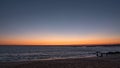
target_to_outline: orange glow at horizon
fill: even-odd
[[[95,37],[81,38],[82,39],[76,38],[66,38],[58,37],[60,38],[52,37],[54,38],[46,39],[47,38],[43,39],[16,39],[18,38],[10,39],[0,39],[0,44],[10,45],[14,44],[12,45],[76,45],[79,44],[77,45],[82,44],[119,44],[120,42],[120,38],[105,38]]]

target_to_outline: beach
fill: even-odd
[[[114,56],[110,57],[97,57],[83,58],[66,59],[62,59],[50,60],[46,60],[32,61],[28,61],[14,62],[0,62],[0,68],[120,68],[120,56]]]

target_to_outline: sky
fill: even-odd
[[[120,0],[0,0],[0,45],[9,45],[13,44],[18,45],[60,45],[79,44],[119,44],[120,42]]]

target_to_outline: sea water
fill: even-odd
[[[120,51],[120,47],[107,47],[109,46],[105,47],[101,46],[89,47],[79,47],[65,46],[67,47],[63,46],[64,47],[60,46],[0,46],[0,62],[10,62],[25,61],[40,60],[45,60],[54,59],[58,59],[73,58],[78,58],[91,57],[95,57],[96,55],[96,51],[106,52],[113,51]]]

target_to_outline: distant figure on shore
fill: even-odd
[[[97,57],[103,57],[103,54],[99,51],[97,51],[96,54]]]

